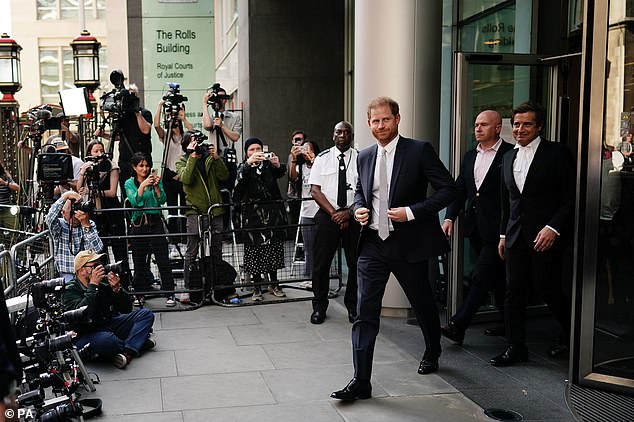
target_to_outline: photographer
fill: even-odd
[[[293,145],[290,152],[289,182],[301,188],[301,194],[297,197],[306,199],[300,202],[299,221],[301,228],[304,248],[305,262],[305,268],[304,275],[309,276],[312,274],[313,259],[314,233],[314,216],[320,208],[315,201],[307,198],[311,198],[309,179],[315,156],[321,152],[319,146],[315,141],[305,140],[299,145]],[[312,288],[312,282],[304,285]]]
[[[235,145],[242,133],[242,121],[240,115],[226,110],[226,103],[229,97],[224,88],[220,87],[220,83],[215,83],[203,97],[203,128],[211,132],[211,142],[216,148],[218,155],[222,157],[229,171],[229,176],[225,183],[221,183],[221,188],[225,188],[232,192],[236,180],[237,164]],[[210,104],[213,110],[213,118],[209,112],[209,108]]]
[[[172,121],[171,133],[169,137],[169,144],[165,146],[166,150],[164,156],[163,186],[164,186],[168,206],[172,206],[185,205],[185,195],[182,183],[176,172],[176,163],[180,158],[183,152],[181,145],[185,130],[192,130],[193,128],[190,122],[186,119],[184,105],[181,105],[177,113],[177,119]],[[166,102],[166,99],[161,99],[158,104],[154,118],[154,128],[162,143],[166,143],[166,131],[161,127],[160,116]],[[167,212],[175,218],[168,219],[168,231],[171,233],[181,233],[184,231],[179,218],[179,210],[171,209]],[[175,245],[177,239],[171,238],[172,241]],[[166,120],[170,117],[168,113]]]
[[[48,137],[46,143],[50,143],[54,138],[58,137],[67,142],[70,150],[70,153],[78,158],[80,155],[79,146],[79,138],[78,134],[70,130],[70,119],[64,115],[64,112],[59,112],[55,117],[59,122],[59,131],[57,135],[52,135]]]
[[[118,154],[118,164],[120,171],[119,181],[122,199],[125,199],[125,190],[124,183],[132,176],[132,169],[130,165],[130,160],[133,154],[141,152],[149,156],[152,152],[151,135],[152,121],[153,121],[151,112],[140,106],[134,110],[121,110],[121,116],[113,130],[116,135],[114,141],[118,141],[119,145]],[[121,91],[126,91],[128,96],[136,96],[138,92],[136,85],[131,84],[128,90],[121,89]],[[100,128],[95,132],[95,136],[99,136],[109,140],[111,136]]]
[[[99,260],[106,254],[99,254],[91,250],[84,250],[78,253],[74,261],[75,277],[66,285],[62,295],[62,302],[65,311],[77,309],[83,306],[88,306],[90,322],[72,324],[71,327],[77,334],[76,346],[79,350],[88,344],[95,357],[109,359],[118,368],[122,369],[143,351],[153,348],[156,343],[150,335],[155,316],[147,307],[132,311],[132,299],[121,285],[119,276],[111,271],[107,273]]]
[[[160,210],[145,210],[144,208],[159,208],[166,202],[166,198],[162,182],[155,170],[151,170],[152,162],[150,157],[142,153],[137,153],[132,156],[130,163],[135,175],[125,182],[125,188],[131,207],[139,209],[132,212],[130,235],[142,235],[165,234],[164,224]],[[150,253],[154,253],[161,278],[161,290],[174,292],[174,281],[168,258],[168,248],[166,238],[161,236],[141,239],[131,239],[131,245],[135,274],[133,280],[133,286],[136,291],[143,291],[148,290],[149,268],[148,258]],[[169,294],[166,300],[166,306],[170,307],[175,306],[174,294]],[[144,295],[136,295],[135,306],[142,306],[145,300]]]
[[[176,164],[178,176],[183,184],[187,205],[191,208],[186,211],[187,220],[186,227],[187,233],[197,233],[199,229],[199,219],[201,225],[200,230],[205,231],[211,228],[212,234],[211,254],[213,259],[221,260],[222,250],[222,239],[220,234],[223,228],[222,216],[225,212],[224,207],[216,207],[211,210],[211,220],[208,216],[208,211],[211,205],[223,203],[218,182],[227,180],[228,171],[224,161],[220,159],[214,146],[203,144],[203,141],[208,138],[198,130],[185,132],[181,145],[185,154]],[[191,273],[196,267],[195,260],[197,255],[200,238],[192,235],[187,237],[187,248],[184,261],[184,277],[186,289],[190,289]],[[181,295],[181,302],[189,302],[189,294],[185,293]]]
[[[13,192],[19,192],[19,186],[12,178],[8,171],[4,167],[3,163],[0,160],[0,205],[5,205],[8,207],[0,207],[0,228],[17,229],[17,217],[11,214],[9,206],[15,204],[15,202],[12,198]]]
[[[95,223],[90,220],[90,215],[84,210],[79,209],[78,205],[81,206],[81,195],[73,191],[67,191],[51,206],[45,218],[45,222],[49,228],[54,244],[54,259],[58,271],[67,281],[72,279],[74,275],[74,260],[77,253],[85,249],[99,251],[103,250],[103,243],[99,237]],[[61,211],[62,217],[58,217]]]
[[[246,229],[244,233],[244,272],[251,274],[253,283],[261,282],[261,274],[268,274],[271,283],[268,287],[269,292],[278,297],[287,296],[277,283],[277,270],[285,267],[284,258],[284,252],[285,228],[278,228],[287,224],[286,214],[277,180],[286,174],[286,166],[280,163],[279,157],[272,153],[263,153],[263,142],[257,138],[250,138],[245,141],[245,149],[246,159],[240,166],[238,170],[238,182],[234,191],[233,199],[235,204],[239,206],[242,214],[242,228]],[[262,296],[260,286],[255,286],[252,301],[262,301]]]
[[[96,209],[108,209],[121,208],[122,205],[117,196],[117,192],[119,181],[119,167],[112,162],[106,155],[103,143],[99,140],[93,140],[86,146],[86,162],[81,168],[78,181],[79,193],[83,196],[83,200],[93,203]],[[100,236],[125,236],[125,224],[123,212],[118,211],[95,214],[94,219]],[[122,275],[124,288],[130,285],[128,257],[125,239],[111,239],[107,242],[111,247],[116,261],[122,261],[124,271]]]

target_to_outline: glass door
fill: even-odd
[[[563,103],[557,100],[556,91],[556,61],[544,59],[537,55],[509,54],[456,53],[454,57],[456,73],[454,80],[453,116],[452,167],[454,176],[459,175],[463,154],[477,146],[473,136],[473,124],[476,117],[483,110],[490,109],[499,112],[503,119],[502,138],[511,143],[515,143],[511,135],[510,112],[513,107],[527,100],[539,102],[546,108],[550,120],[546,122],[545,135],[548,139],[559,139],[558,127],[564,127],[561,110]],[[452,235],[452,252],[450,256],[450,279],[447,304],[448,316],[453,315],[468,293],[471,272],[475,259],[475,254],[469,240],[464,238],[460,217]],[[492,294],[481,308],[477,316],[479,320],[498,317]],[[531,300],[531,305],[538,305],[537,301]]]

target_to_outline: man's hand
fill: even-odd
[[[396,222],[404,222],[408,221],[406,209],[405,207],[400,207],[396,208],[392,208],[388,209],[387,214],[389,219]]]
[[[221,129],[223,126],[223,122],[221,118],[222,117],[214,117],[213,120],[213,126]]]
[[[538,252],[544,252],[550,249],[553,245],[557,237],[557,235],[554,231],[547,227],[544,227],[537,235],[534,241],[534,250]]]
[[[296,160],[298,155],[301,154],[301,146],[295,145],[294,144],[291,148],[290,153],[292,157],[293,160]]]
[[[114,293],[118,293],[121,289],[120,279],[119,275],[112,272],[112,271],[107,274],[108,281],[110,286]]]
[[[203,96],[203,104],[205,108],[208,104],[208,101],[211,96],[211,94],[210,92],[206,92]]]
[[[90,218],[89,214],[88,214],[83,211],[78,211],[80,210],[76,211],[75,210],[74,216],[80,223],[84,228],[90,228]]]
[[[503,261],[505,258],[505,239],[501,239],[499,240],[498,249],[498,254]]]
[[[210,145],[208,151],[212,158],[213,159],[215,160],[219,158],[218,154],[214,145],[212,145],[214,144]]]
[[[453,224],[452,220],[447,219],[445,220],[444,220],[441,226],[441,227],[443,231],[447,237],[451,237],[453,233]]]
[[[368,223],[369,217],[369,209],[364,207],[359,207],[361,208],[356,209],[354,215],[356,220],[363,226],[364,226]]]
[[[349,219],[350,219],[350,214],[348,209],[342,209],[335,211],[331,216],[331,220],[335,223],[339,225],[341,229],[347,228]],[[342,225],[346,225],[343,228]]]
[[[91,273],[90,275],[90,279],[89,283],[95,285],[99,285],[100,281],[101,281],[105,274],[105,270],[102,264],[98,266],[93,268]]]
[[[265,160],[264,155],[264,153],[260,151],[261,152],[256,152],[251,155],[246,161],[248,165],[258,164]]]

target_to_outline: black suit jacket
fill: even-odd
[[[552,142],[542,139],[536,151],[527,175],[523,191],[519,192],[513,174],[513,165],[518,150],[514,149],[506,153],[503,160],[502,215],[500,233],[506,236],[505,246],[510,249],[523,232],[526,240],[532,242],[539,231],[547,225],[558,231],[562,237],[569,239],[574,217],[573,213],[575,196],[575,167],[574,160],[570,151],[565,144]]]
[[[512,144],[502,141],[497,151],[493,161],[478,191],[476,187],[474,176],[474,167],[477,154],[477,149],[470,150],[465,154],[456,183],[459,190],[458,198],[449,205],[445,218],[455,221],[459,214],[464,210],[463,220],[465,231],[465,237],[471,237],[478,236],[484,242],[493,242],[497,245],[499,238],[499,231],[501,215],[500,200],[500,193],[503,154],[514,148]]]
[[[416,219],[401,223],[393,222],[394,231],[390,233],[389,241],[399,249],[399,255],[409,262],[417,262],[441,255],[449,250],[449,245],[441,229],[438,218],[438,213],[456,198],[457,188],[454,181],[434,150],[431,143],[400,137],[396,148],[390,186],[388,207],[410,207]],[[377,155],[377,144],[360,151],[357,160],[359,176],[355,194],[355,209],[362,207],[370,208],[370,222],[372,217],[372,193],[375,167]],[[431,196],[427,197],[428,183],[436,190]],[[363,229],[361,234],[360,245],[361,248],[367,230]]]

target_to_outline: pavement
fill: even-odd
[[[87,368],[101,378],[95,393],[84,393],[83,397],[100,397],[103,401],[103,415],[95,420],[116,422],[283,421],[362,421],[366,422],[381,421],[491,421],[476,404],[436,374],[422,376],[416,373],[421,355],[411,355],[381,334],[377,339],[374,361],[373,398],[347,404],[330,398],[330,393],[345,386],[353,374],[350,335],[351,328],[344,306],[336,300],[331,300],[326,321],[321,325],[310,325],[311,301],[276,303],[235,307],[207,306],[193,311],[156,313],[154,331],[158,346],[131,362],[123,371],[105,362],[87,362]]]

